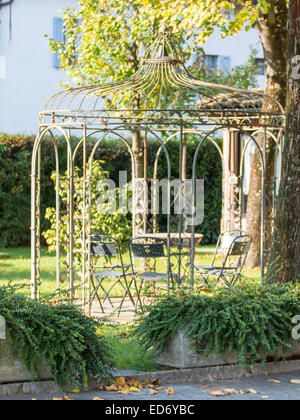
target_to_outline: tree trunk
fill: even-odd
[[[286,29],[287,19],[287,11],[286,0],[275,0],[270,3],[270,7],[267,14],[260,14],[258,23],[260,32],[260,36],[264,51],[266,68],[266,88],[265,93],[275,98],[284,106],[286,94],[286,51],[287,33]],[[247,212],[247,233],[252,237],[253,241],[247,261],[247,268],[254,268],[260,264],[261,226],[261,187],[262,179],[261,166],[258,151],[254,155],[251,169],[250,186],[248,197]],[[273,191],[274,164],[275,156],[275,143],[272,138],[267,137],[266,146],[266,206],[267,214],[266,229],[271,237]],[[263,148],[263,136],[259,136],[259,144]],[[265,246],[270,247],[271,243],[270,240]]]
[[[288,82],[286,122],[286,132],[282,166],[282,175],[277,206],[275,222],[275,229],[272,246],[271,255],[271,261],[282,265],[281,271],[274,277],[269,279],[270,282],[286,282],[299,280],[300,272],[300,0],[291,0],[289,4],[288,35]]]
[[[132,133],[132,149],[135,161],[135,168],[136,172],[135,174],[136,178],[143,178],[144,176],[144,145],[141,133],[140,131],[136,131]]]

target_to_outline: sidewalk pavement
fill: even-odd
[[[8,397],[0,397],[0,400],[51,400],[55,399],[78,400],[98,400],[102,399],[106,401],[128,401],[133,400],[137,401],[148,400],[152,401],[161,400],[169,401],[182,400],[188,401],[203,400],[300,400],[300,372],[284,374],[270,376],[263,376],[218,382],[209,382],[206,384],[192,383],[184,384],[166,385],[154,395],[150,395],[150,389],[146,388],[140,389],[140,392],[132,392],[124,395],[119,393],[103,390],[88,392],[63,394],[45,395],[20,395]],[[224,396],[215,396],[211,394],[223,394],[229,393]],[[171,394],[167,393],[166,388],[171,388]],[[242,391],[247,393],[233,393]]]

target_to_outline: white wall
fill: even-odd
[[[53,17],[61,15],[57,12],[67,6],[76,7],[78,0],[15,0],[12,9],[12,36],[10,40],[9,21],[9,7],[5,7],[0,10],[0,132],[13,133],[32,133],[36,134],[38,126],[38,114],[41,107],[48,97],[62,88],[58,84],[65,79],[63,71],[55,69],[53,65],[53,57],[48,45],[48,39],[43,36],[47,34],[53,36]],[[249,45],[259,43],[258,31],[252,29],[248,32],[243,31],[235,37],[222,39],[218,33],[214,33],[205,46],[206,54],[231,56],[231,66],[245,63],[249,56]],[[260,86],[264,85],[264,77],[260,77]],[[261,46],[259,57],[263,57]]]
[[[0,66],[5,57],[5,77],[4,81],[2,72],[0,67],[0,132],[13,133],[36,133],[38,126],[38,114],[41,107],[47,98],[60,89],[59,82],[64,79],[64,72],[53,67],[53,57],[48,45],[48,39],[44,37],[45,33],[52,36],[53,28],[53,17],[61,15],[57,11],[68,6],[74,7],[78,4],[77,0],[15,0],[12,7],[12,35],[10,40],[9,19],[9,7],[5,7],[0,10],[0,57],[1,55]]]
[[[258,30],[252,28],[248,31],[243,30],[235,36],[228,37],[223,39],[218,30],[213,33],[204,46],[205,54],[212,55],[222,55],[231,57],[231,67],[246,63],[250,54],[250,46],[254,47],[257,51],[257,58],[263,58],[264,56]],[[265,86],[265,76],[258,75],[257,80],[259,87],[264,88]]]

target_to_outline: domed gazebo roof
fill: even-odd
[[[167,124],[190,123],[202,125],[212,125],[219,124],[231,126],[252,126],[256,125],[272,127],[282,126],[283,109],[276,100],[256,91],[250,91],[206,82],[196,79],[190,75],[185,66],[181,52],[173,40],[170,32],[163,28],[158,34],[157,38],[146,51],[138,71],[129,79],[113,83],[69,89],[53,95],[42,107],[40,115],[40,121],[42,125],[54,124],[58,125],[79,124],[107,125],[125,118],[128,123],[133,120],[135,124],[140,121],[147,124]]]

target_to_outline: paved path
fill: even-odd
[[[165,400],[169,401],[176,400],[185,400],[189,401],[196,400],[300,400],[300,384],[291,384],[289,380],[296,379],[300,382],[300,372],[270,376],[264,376],[253,378],[245,378],[240,380],[217,382],[213,382],[209,383],[210,388],[202,388],[201,384],[195,383],[171,385],[164,385],[163,390],[159,390],[156,395],[150,395],[150,389],[141,389],[140,392],[134,392],[124,395],[115,392],[101,391],[97,391],[82,393],[75,393],[67,394],[67,397],[73,400],[92,400],[97,399],[126,401],[131,400],[149,400],[153,401],[158,400]],[[53,398],[61,398],[65,395],[28,395],[9,397],[0,397],[0,400],[10,399],[11,400],[53,400]],[[236,394],[218,397],[213,396],[209,393],[215,387],[223,391],[227,389],[233,389],[237,391],[244,391],[250,389],[257,391],[257,394]],[[166,387],[170,387],[176,392],[172,395],[168,395],[166,391]],[[281,383],[268,382],[268,380],[276,380]]]

